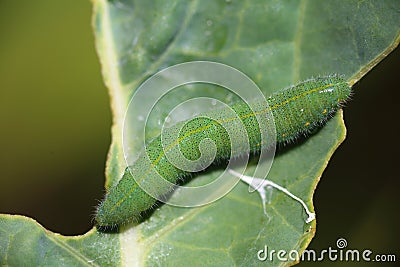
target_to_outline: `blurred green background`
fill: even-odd
[[[93,35],[91,31],[91,2],[84,0],[46,0],[24,1],[0,0],[0,135],[0,212],[26,215],[35,218],[48,229],[65,234],[85,233],[91,227],[91,217],[98,200],[102,198],[104,179],[104,169],[107,151],[111,140],[110,136],[111,116],[107,91],[102,80],[99,62],[95,51]]]
[[[91,2],[83,0],[18,0],[0,0],[0,205],[0,213],[22,214],[34,218],[48,229],[68,235],[83,234],[93,226],[91,221],[94,208],[103,195],[104,169],[110,138],[111,117],[107,92],[102,80],[100,66],[96,55],[91,25]],[[349,248],[369,248],[378,253],[398,253],[398,241],[400,234],[398,225],[399,213],[397,193],[400,183],[397,168],[399,146],[398,137],[398,110],[396,102],[400,95],[397,79],[400,62],[400,52],[398,48],[355,86],[355,94],[345,111],[345,119],[348,131],[347,138],[334,155],[318,186],[314,199],[318,220],[317,233],[309,248],[319,250],[335,246],[336,240],[341,237],[347,239]],[[302,263],[302,267],[319,263]],[[344,264],[324,262],[333,265]]]

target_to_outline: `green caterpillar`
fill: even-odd
[[[247,152],[238,149],[232,151],[230,137],[222,125],[227,124],[242,123],[247,132],[249,148],[251,152],[257,153],[273,145],[270,140],[274,140],[278,143],[286,143],[310,132],[314,129],[323,125],[342,105],[351,96],[351,88],[344,79],[335,75],[323,77],[313,78],[275,93],[270,96],[266,101],[255,101],[253,106],[260,107],[255,111],[245,104],[235,104],[230,107],[237,115],[228,117],[229,112],[225,109],[216,110],[212,114],[219,114],[220,120],[210,119],[206,113],[189,120],[179,123],[163,132],[163,136],[179,130],[179,136],[169,149],[176,148],[189,160],[195,161],[203,155],[198,148],[201,141],[208,137],[214,142],[216,149],[214,163],[228,160],[231,156],[235,157]],[[157,200],[145,192],[135,181],[139,181],[144,184],[155,176],[160,175],[166,180],[174,184],[191,174],[174,166],[168,159],[161,143],[162,137],[158,136],[147,144],[146,148],[132,166],[126,169],[124,175],[117,185],[109,190],[104,199],[98,207],[95,219],[98,228],[112,228],[132,222],[138,222],[141,217],[141,213],[153,207]],[[151,186],[156,194],[161,198],[169,193],[173,188],[152,183]],[[276,138],[271,138],[264,141],[261,137],[260,127],[268,129],[276,128]],[[268,113],[272,114],[273,120],[268,119],[257,121],[256,117],[262,116]]]

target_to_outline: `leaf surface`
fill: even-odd
[[[113,136],[106,171],[106,189],[118,183],[125,166],[122,145],[123,118],[131,96],[141,83],[161,69],[179,63],[196,60],[210,60],[227,64],[240,70],[254,80],[266,96],[277,90],[313,76],[336,73],[343,74],[352,85],[396,47],[399,41],[400,19],[398,12],[400,5],[398,1],[268,1],[172,1],[94,0],[93,19],[97,50],[102,64],[104,79],[110,91],[114,122],[112,130]],[[184,265],[249,266],[266,264],[257,259],[257,252],[267,246],[269,250],[302,251],[307,247],[315,233],[316,221],[306,225],[304,211],[299,203],[280,192],[272,191],[267,217],[262,211],[262,204],[257,193],[248,193],[248,186],[240,182],[226,197],[200,208],[180,208],[164,205],[159,208],[144,222],[135,226],[127,226],[117,234],[99,233],[94,229],[85,235],[76,237],[66,237],[48,232],[31,219],[20,216],[0,215],[0,265],[17,265],[28,262],[35,265],[117,265],[145,265],[180,266]],[[345,130],[341,111],[326,126],[306,140],[281,151],[276,157],[268,178],[284,186],[312,207],[312,196],[320,177],[334,151],[345,138]],[[171,106],[179,104],[182,99],[202,94],[230,102],[229,96],[205,86],[197,86],[195,90],[181,92],[162,104],[159,115],[148,122],[149,134],[154,136],[158,131],[157,121],[166,117]],[[283,266],[294,264],[292,260],[282,261],[275,259],[270,266]],[[208,172],[197,179],[202,180],[212,177],[213,172]],[[195,178],[189,185],[198,182]],[[19,256],[24,250],[24,257]]]

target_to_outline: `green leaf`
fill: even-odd
[[[88,266],[92,265],[99,266],[105,266],[113,264],[119,261],[120,256],[119,251],[114,247],[118,247],[119,243],[116,235],[110,234],[99,233],[94,229],[82,236],[70,237],[63,236],[48,231],[42,227],[33,219],[21,216],[15,216],[2,214],[0,218],[0,266]]]
[[[192,60],[213,60],[230,65],[242,71],[255,81],[265,95],[308,77],[333,73],[343,74],[353,85],[399,44],[400,3],[396,1],[241,1],[234,0],[218,1],[173,1],[93,0],[94,12],[93,18],[97,49],[103,68],[104,79],[110,91],[114,119],[113,136],[106,172],[107,177],[106,188],[116,184],[125,167],[121,141],[124,113],[134,91],[146,78],[165,67]],[[93,229],[85,235],[76,237],[64,237],[45,230],[32,220],[21,216],[0,215],[0,265],[98,265],[122,265],[126,264],[175,266],[186,265],[213,265],[222,266],[241,265],[246,266],[267,264],[257,259],[257,252],[267,246],[269,250],[304,250],[314,236],[316,223],[304,224],[305,215],[301,205],[278,191],[273,191],[267,217],[262,213],[262,204],[257,193],[249,194],[246,184],[239,184],[228,195],[216,202],[200,208],[179,208],[163,205],[152,214],[149,219],[139,225],[124,227],[119,234],[103,234]],[[323,128],[304,142],[290,147],[277,155],[268,178],[286,187],[312,207],[312,197],[318,181],[332,154],[346,136],[341,112]],[[294,264],[275,260],[268,265],[277,266]],[[212,172],[192,180],[207,179]],[[207,87],[202,88],[204,94],[212,95]],[[167,106],[180,103],[178,98]],[[155,132],[157,127],[151,124],[150,130]]]

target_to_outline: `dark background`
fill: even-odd
[[[52,0],[22,1],[0,0],[0,203],[0,213],[22,214],[34,218],[47,229],[67,235],[83,234],[92,227],[91,220],[94,208],[103,195],[104,169],[110,138],[111,117],[107,92],[102,80],[98,59],[95,52],[91,21],[91,5],[89,1],[56,1]],[[335,153],[323,175],[315,194],[314,201],[317,217],[317,233],[309,248],[320,250],[335,246],[337,238],[346,238],[349,248],[370,249],[377,253],[398,253],[399,225],[398,191],[400,183],[397,169],[400,165],[398,154],[399,147],[398,106],[399,92],[398,79],[400,63],[400,52],[398,48],[356,85],[353,99],[345,109],[344,115],[348,131],[347,138]],[[324,266],[343,264],[324,262]],[[302,263],[302,267],[318,263]]]

